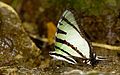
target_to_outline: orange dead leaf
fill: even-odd
[[[54,23],[52,22],[48,22],[47,25],[47,32],[48,30],[47,34],[48,42],[50,45],[54,43],[54,38],[56,30],[56,27]]]

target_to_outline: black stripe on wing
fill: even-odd
[[[71,26],[81,35],[80,32],[71,22],[69,22],[69,20],[68,20],[64,16],[62,16],[62,20],[61,20],[61,23],[63,20]],[[62,24],[62,23],[61,24]]]
[[[50,55],[53,55],[61,57],[67,60],[73,62],[71,63],[76,63],[76,62],[69,58],[60,54],[54,53],[51,52]]]
[[[63,25],[60,21],[59,23],[58,21],[59,25]]]
[[[66,35],[67,33],[64,31],[58,28],[57,31],[57,33],[64,34]]]
[[[60,50],[65,53],[72,57],[73,57],[73,56],[64,50],[57,46],[55,46],[55,48]]]
[[[71,44],[65,40],[63,40],[59,38],[56,37],[56,42],[58,42],[66,45],[70,47],[78,53],[84,58],[86,59],[86,58],[78,49],[77,51],[77,47],[75,47]]]

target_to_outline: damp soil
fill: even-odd
[[[100,48],[96,48],[96,53],[97,55],[101,55],[107,58],[107,60],[101,61],[93,67],[93,66],[85,64],[79,64],[73,65],[63,61],[57,60],[52,60],[54,59],[47,57],[49,56],[44,57],[42,61],[41,60],[42,64],[43,65],[38,66],[40,67],[28,68],[24,66],[14,66],[16,65],[8,66],[4,66],[0,67],[1,75],[2,73],[5,74],[3,73],[8,74],[6,73],[15,74],[28,74],[43,75],[78,75],[82,74],[89,75],[94,75],[92,74],[96,75],[100,74],[105,75],[119,75],[120,73],[120,58],[117,53],[119,51],[112,51],[104,49],[101,50]]]

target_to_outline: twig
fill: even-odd
[[[105,44],[92,42],[93,47],[94,46],[103,48],[111,50],[120,50],[120,46],[118,47],[119,46],[114,46]]]

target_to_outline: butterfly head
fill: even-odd
[[[98,63],[96,59],[96,54],[94,53],[91,54],[90,64],[93,66],[94,66]]]

